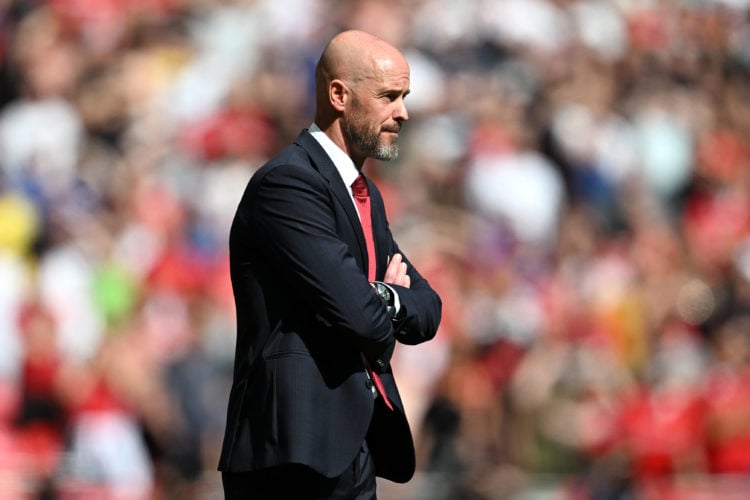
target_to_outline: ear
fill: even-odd
[[[329,99],[332,107],[339,112],[343,111],[348,101],[348,89],[342,80],[335,79],[330,82],[328,89]]]

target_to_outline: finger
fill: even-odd
[[[397,270],[402,261],[402,255],[397,253],[392,256],[392,257],[390,261],[389,266],[394,268]]]
[[[402,286],[406,286],[410,283],[410,279],[407,273],[407,267],[406,263],[402,263],[399,267],[398,280],[398,284]]]
[[[384,279],[385,283],[396,283],[399,273],[399,267],[401,263],[401,254],[396,254],[391,258],[387,267]]]
[[[404,275],[399,276],[398,280],[395,284],[408,288],[410,287],[410,278],[408,275],[404,274]]]

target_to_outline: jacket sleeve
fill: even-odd
[[[241,216],[253,237],[252,243],[265,262],[269,263],[275,276],[294,299],[295,304],[313,312],[323,324],[347,335],[358,349],[371,359],[384,359],[388,362],[393,349],[395,330],[390,318],[337,230],[335,200],[325,179],[309,167],[288,162],[267,170],[255,180]]]
[[[392,284],[387,285],[397,294],[401,309],[394,322],[395,334],[395,339],[401,343],[415,345],[429,340],[435,337],[441,319],[442,305],[439,295],[421,275],[406,255],[399,247],[394,239],[387,220],[384,202],[377,186],[371,185],[370,192],[374,209],[373,217],[378,219],[380,233],[375,237],[384,239],[382,251],[386,252],[388,260],[396,254],[401,254],[403,261],[407,266],[407,272],[410,278],[410,287],[408,288]]]
[[[392,241],[393,249],[391,254],[400,253],[407,265],[407,273],[410,278],[411,284],[409,288],[393,284],[389,285],[398,295],[402,310],[394,324],[396,341],[405,344],[415,345],[432,339],[436,333],[441,319],[442,303],[438,294],[432,289],[427,280],[423,278],[393,240]]]

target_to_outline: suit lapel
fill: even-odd
[[[368,263],[367,249],[362,226],[348,190],[332,161],[320,145],[305,128],[295,142],[307,152],[314,166],[327,181],[335,196],[344,210],[357,236],[357,243],[359,247],[363,264],[363,269],[367,269]],[[379,253],[377,249],[377,236],[375,236],[376,243],[376,253]],[[367,180],[371,190],[373,185]],[[375,235],[379,233],[373,229]]]

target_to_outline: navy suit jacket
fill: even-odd
[[[395,324],[367,280],[368,256],[359,219],[347,189],[330,158],[306,129],[298,139],[256,172],[250,180],[240,202],[230,232],[230,264],[237,319],[237,337],[233,382],[229,400],[226,431],[218,469],[229,472],[250,471],[290,463],[304,464],[329,477],[340,475],[352,462],[366,438],[375,463],[377,475],[398,482],[408,481],[415,471],[415,455],[412,437],[389,362],[395,343],[418,344],[434,337],[441,317],[441,299],[405,257],[411,282],[410,288],[393,286],[407,315]],[[377,262],[375,279],[382,280],[390,257],[401,252],[389,231],[382,196],[368,179]],[[365,354],[373,366],[384,366],[381,377],[395,409],[391,410],[371,394],[361,355]]]

